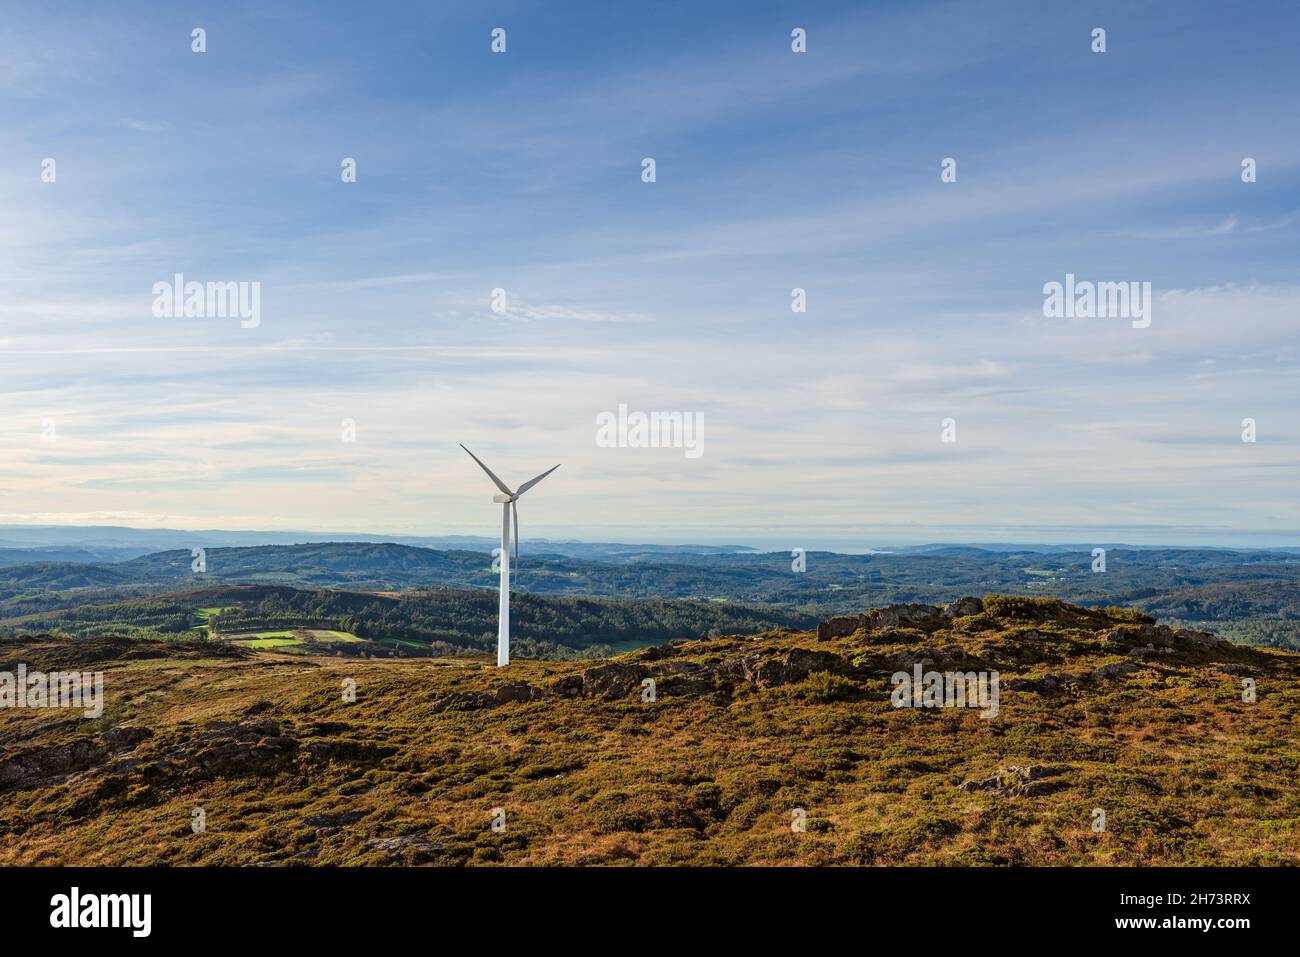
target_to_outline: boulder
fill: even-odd
[[[1100,666],[1094,670],[1093,675],[1098,679],[1107,679],[1114,678],[1140,671],[1140,667],[1132,662],[1116,662]]]
[[[894,653],[885,660],[887,665],[891,671],[909,671],[919,664],[923,670],[946,670],[955,666],[971,667],[983,663],[980,659],[970,655],[960,645],[953,644],[940,647],[930,646]]]
[[[1173,653],[1174,649],[1166,647],[1156,647],[1150,643],[1144,646],[1131,648],[1125,653],[1129,657],[1144,659],[1155,658]]]
[[[801,681],[814,671],[841,673],[847,670],[847,664],[843,658],[831,652],[815,651],[795,647],[776,658],[769,658],[762,661],[751,670],[752,680],[770,685],[780,685]]]
[[[914,603],[893,605],[883,608],[870,610],[864,617],[866,627],[877,628],[905,625],[920,625],[942,616],[942,610],[936,606]]]
[[[311,815],[303,819],[303,823],[309,826],[320,828],[330,828],[337,829],[352,824],[366,816],[366,812],[354,811],[340,811]]]
[[[941,610],[944,618],[951,619],[957,617],[964,617],[980,613],[984,611],[982,599],[968,596],[957,599],[946,606]]]
[[[371,838],[366,842],[369,847],[386,853],[394,857],[404,858],[416,863],[433,860],[442,849],[442,845],[432,840],[426,832],[407,835],[382,838]]]
[[[647,647],[641,650],[638,657],[644,661],[655,661],[673,657],[677,652],[676,648],[670,642],[665,644]]]
[[[115,753],[119,753],[131,750],[142,741],[152,736],[152,732],[145,727],[130,725],[121,725],[104,732],[101,737],[105,745]]]
[[[1213,634],[1184,628],[1180,628],[1172,631],[1176,637],[1192,644],[1207,648],[1233,648],[1232,642]]]
[[[1253,673],[1253,669],[1246,664],[1234,662],[1224,662],[1216,665],[1216,669],[1222,673],[1232,675],[1249,675]]]
[[[190,762],[206,771],[214,773],[221,773],[253,769],[262,757],[255,749],[255,744],[235,741],[219,744],[208,748],[192,756]]]
[[[61,746],[32,749],[9,756],[0,765],[0,789],[27,786],[37,786],[68,775],[101,765],[108,760],[109,752],[92,739],[80,739]]]
[[[549,685],[548,689],[555,695],[567,698],[575,698],[581,696],[584,684],[582,675],[578,674],[564,676]]]
[[[525,682],[507,684],[495,690],[495,703],[523,702],[531,700],[537,690]]]
[[[840,616],[819,623],[817,627],[817,636],[819,640],[826,640],[851,635],[864,625],[864,616]]]
[[[650,676],[650,671],[643,665],[613,662],[587,670],[582,673],[583,694],[589,696],[601,696],[607,699],[626,697],[635,689],[639,688],[643,679]]]
[[[967,792],[988,792],[999,796],[1014,797],[1030,797],[1052,792],[1062,786],[1061,782],[1051,780],[1063,772],[1063,768],[1046,765],[1035,765],[1025,766],[1012,764],[1004,770],[995,771],[990,777],[980,780],[968,780],[959,785],[959,790]]]

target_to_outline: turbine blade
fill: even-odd
[[[519,536],[517,510],[517,503],[513,500],[511,504],[514,522],[514,535],[516,575],[519,562]]]
[[[500,490],[507,495],[512,495],[516,494],[510,490],[483,462],[462,444],[461,446],[480,466]]]
[[[521,495],[526,491],[538,483],[547,476],[560,467],[558,463],[557,466],[522,484],[516,494]]]

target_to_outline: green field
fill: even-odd
[[[301,640],[293,631],[271,631],[269,632],[258,632],[252,639],[246,640],[238,637],[239,643],[247,647],[263,649],[302,644]]]
[[[384,646],[400,648],[410,648],[418,650],[422,650],[425,646],[419,643],[402,639],[382,639],[377,643]]]
[[[310,645],[318,642],[327,643],[339,642],[348,643],[360,643],[364,640],[344,631],[324,629],[296,629],[253,632],[221,636],[228,640],[237,642],[244,647],[258,649],[279,648],[300,645]]]

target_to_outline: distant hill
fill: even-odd
[[[122,574],[112,568],[94,564],[52,563],[42,562],[10,566],[0,569],[0,587],[7,591],[38,590],[60,591],[74,589],[111,587],[132,584],[135,580],[133,576]]]
[[[1091,551],[994,551],[966,545],[903,553],[847,554],[806,552],[803,571],[794,571],[790,554],[698,550],[639,554],[616,551],[602,559],[549,555],[526,545],[512,585],[517,592],[548,596],[683,600],[732,604],[808,616],[832,614],[901,602],[948,602],[963,594],[990,591],[1055,597],[1090,605],[1138,605],[1166,618],[1213,625],[1240,641],[1300,648],[1300,556],[1283,551],[1236,551],[1225,549],[1109,549],[1104,573],[1094,573]],[[206,573],[194,574],[189,549],[168,550],[113,563],[42,563],[0,567],[0,626],[20,616],[183,589],[241,583],[277,585],[309,590],[392,591],[435,588],[496,590],[498,576],[487,553],[463,549],[441,550],[390,542],[324,542],[206,549]]]
[[[87,548],[51,546],[40,548],[0,548],[0,567],[28,564],[55,563],[96,563],[113,562],[135,557],[139,554],[132,550],[119,550],[108,548]]]
[[[124,560],[146,554],[177,549],[249,547],[267,545],[295,545],[316,542],[392,543],[426,548],[488,552],[500,545],[497,537],[455,535],[433,536],[397,536],[367,533],[333,533],[297,531],[139,529],[113,526],[70,526],[0,525],[0,556],[7,550],[63,549],[85,551],[101,561]],[[746,546],[694,544],[665,545],[550,540],[530,537],[520,547],[548,554],[582,558],[613,558],[674,554],[720,554],[754,551]]]

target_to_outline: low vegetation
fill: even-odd
[[[917,605],[873,609],[822,628],[677,641],[594,662],[520,661],[498,671],[483,657],[377,659],[241,648],[244,642],[26,637],[0,640],[0,665],[103,670],[107,704],[99,720],[39,710],[0,710],[0,864],[625,864],[1259,865],[1300,863],[1300,738],[1300,654],[1233,646],[1213,636],[1154,624],[1139,613],[992,597],[943,609]],[[1000,673],[1000,713],[990,720],[972,708],[896,708],[890,703],[892,673],[925,668]]]

